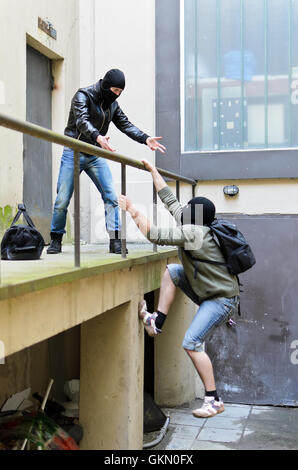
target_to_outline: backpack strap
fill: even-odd
[[[32,220],[28,214],[27,213],[25,204],[18,204],[18,211],[11,224],[11,228],[16,223],[22,214],[25,218],[28,224],[31,228],[35,228],[35,226]]]

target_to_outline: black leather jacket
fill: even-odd
[[[137,142],[144,144],[149,136],[132,124],[122,110],[116,100],[105,112],[102,108],[102,98],[100,86],[100,82],[86,88],[82,88],[78,90],[72,99],[68,122],[64,134],[70,137],[75,138],[94,145],[100,146],[96,141],[99,134],[104,136],[107,134],[110,122],[113,122],[120,131],[124,133]]]

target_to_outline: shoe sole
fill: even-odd
[[[195,414],[194,413],[193,411],[192,414],[194,417],[203,419],[215,417],[215,416],[224,412],[226,410],[224,409],[219,411],[216,414],[207,416],[199,416]]]
[[[145,300],[144,300],[140,302],[139,301],[138,308],[138,314],[139,318],[143,320],[144,316],[145,316],[144,311],[147,312],[147,304]]]
[[[138,314],[139,318],[143,321],[144,316],[143,311],[147,311],[147,305],[145,299],[138,304]],[[154,330],[153,327],[146,325],[143,323],[144,328],[150,337],[152,337],[157,336],[157,335]]]

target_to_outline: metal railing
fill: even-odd
[[[80,141],[28,122],[19,120],[4,114],[0,114],[0,126],[26,134],[30,136],[68,147],[74,150],[74,247],[75,245],[74,261],[75,267],[80,267],[80,185],[79,181],[80,171],[80,163],[79,152],[85,153],[117,162],[121,164],[121,194],[126,195],[126,165],[145,171],[147,171],[142,162],[133,159],[120,154],[108,151],[96,146]],[[178,201],[180,197],[180,182],[184,182],[192,185],[192,194],[194,197],[195,191],[196,181],[158,168],[159,173],[166,178],[176,181],[176,190]],[[121,231],[122,251],[122,257],[126,259],[126,212],[122,210],[122,227]],[[153,184],[153,223],[157,224],[157,193]],[[157,252],[157,246],[153,244],[153,250]]]

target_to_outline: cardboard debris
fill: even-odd
[[[31,388],[29,388],[21,392],[19,392],[13,395],[6,401],[1,409],[1,412],[18,410],[25,400],[27,401],[29,397],[31,394]]]
[[[36,405],[31,401],[27,399],[25,399],[21,404],[18,409],[18,411],[22,411],[32,407]]]

